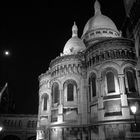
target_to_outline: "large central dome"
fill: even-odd
[[[89,19],[84,28],[82,38],[87,39],[85,40],[92,39],[93,39],[101,37],[120,37],[120,33],[117,28],[113,21],[108,17],[102,14],[100,9],[100,5],[98,1],[96,0],[94,6],[95,13],[94,16]]]
[[[85,26],[83,33],[84,34],[88,32],[88,31],[95,30],[100,28],[111,29],[118,32],[117,28],[113,21],[108,17],[104,15],[100,14],[98,15],[93,16],[95,17],[90,18]]]

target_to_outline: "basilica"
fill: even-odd
[[[118,30],[114,22],[108,17],[102,13],[100,3],[96,0],[94,4],[94,15],[87,22],[84,28],[82,36],[78,38],[78,28],[75,22],[72,28],[72,36],[66,43],[63,50],[60,55],[51,61],[47,71],[39,76],[39,106],[38,111],[37,134],[37,140],[107,140],[111,139],[116,140],[122,140],[128,136],[129,132],[137,131],[139,127],[140,113],[140,63],[138,47],[136,47],[134,40],[122,36],[122,32]],[[137,110],[137,116],[130,110],[131,106],[136,106]]]

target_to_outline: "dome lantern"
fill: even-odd
[[[72,37],[79,36],[77,35],[78,29],[76,23],[74,21],[74,24],[72,28]]]
[[[100,5],[100,3],[96,0],[94,5],[95,15],[100,14],[101,14]]]

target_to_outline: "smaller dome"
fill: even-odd
[[[77,33],[78,29],[74,21],[74,24],[72,28],[72,36],[66,43],[63,50],[63,54],[66,55],[77,54],[79,52],[83,51],[85,48],[86,50],[86,48],[82,40],[79,38],[78,37]]]

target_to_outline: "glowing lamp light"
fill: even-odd
[[[133,114],[136,114],[137,108],[135,105],[132,105],[130,108]]]
[[[4,53],[5,56],[9,56],[10,54],[11,53],[7,50],[5,50]]]
[[[0,132],[4,129],[2,128],[4,127],[0,126]]]

